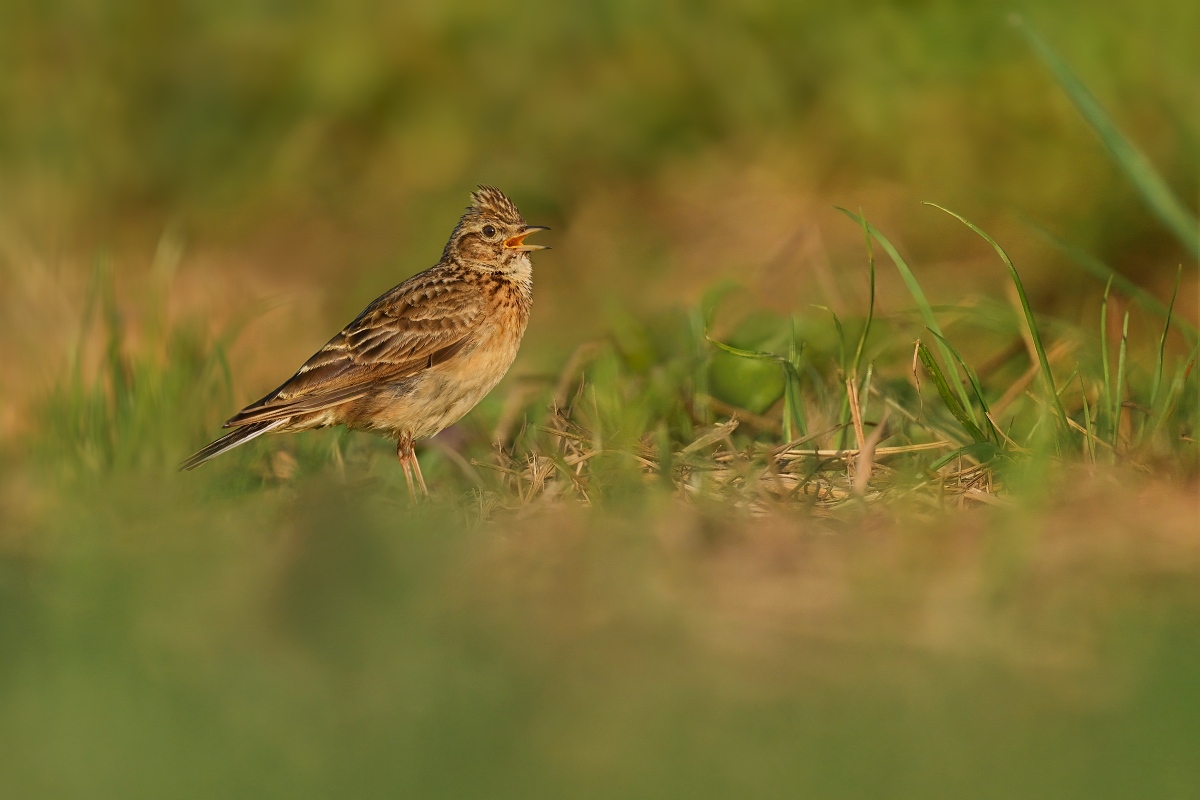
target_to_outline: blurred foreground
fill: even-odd
[[[1003,508],[944,516],[894,510],[821,519],[685,508],[654,493],[619,514],[556,509],[503,518],[484,528],[464,524],[461,510],[443,505],[411,510],[370,486],[336,485],[322,479],[216,501],[210,481],[106,480],[80,492],[48,519],[38,510],[45,492],[31,485],[6,498],[0,570],[0,630],[6,654],[0,670],[0,767],[7,797],[704,797],[1189,797],[1200,783],[1194,745],[1200,740],[1200,565],[1194,492],[1150,486],[1135,476],[1114,473],[1060,481],[1031,509]]]

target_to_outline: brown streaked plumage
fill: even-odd
[[[495,386],[513,362],[528,321],[532,297],[530,251],[546,248],[524,243],[527,235],[546,228],[527,225],[513,203],[497,189],[483,185],[472,194],[472,203],[454,230],[437,265],[410,278],[381,296],[307,361],[287,382],[224,423],[234,430],[198,451],[180,466],[188,471],[221,453],[265,433],[293,432],[336,425],[378,433],[397,440],[397,452],[412,494],[414,475],[423,493],[428,493],[413,451],[413,441],[432,436],[461,418]]]

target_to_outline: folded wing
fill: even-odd
[[[471,342],[475,324],[483,310],[482,296],[475,285],[440,273],[437,269],[414,277],[377,299],[358,317],[317,352],[288,381],[226,422],[224,427],[235,427],[317,412],[361,398],[386,383],[408,378],[451,358]]]

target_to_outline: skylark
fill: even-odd
[[[412,277],[380,296],[278,388],[236,414],[223,425],[235,429],[195,453],[180,466],[187,471],[226,451],[266,433],[292,432],[337,425],[374,432],[397,441],[397,453],[411,495],[415,497],[414,478],[423,494],[429,494],[412,446],[414,441],[430,437],[462,418],[498,383],[513,362],[528,322],[532,299],[531,251],[547,248],[525,242],[526,236],[547,228],[527,225],[514,204],[500,190],[482,185],[472,195],[472,203],[455,228],[437,265]]]

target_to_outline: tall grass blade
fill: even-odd
[[[988,439],[975,422],[966,412],[965,408],[951,390],[944,373],[934,358],[931,351],[922,343],[918,341],[917,350],[918,357],[933,381],[944,404],[951,413],[960,423],[975,442],[984,442]]]
[[[1135,284],[1123,275],[1094,256],[1037,224],[1029,221],[1025,222],[1036,232],[1067,255],[1071,261],[1098,279],[1114,285],[1122,292],[1148,311],[1164,318],[1168,315],[1168,308],[1150,293]],[[1195,342],[1200,336],[1200,331],[1185,320],[1176,318],[1175,322],[1176,328],[1183,332],[1189,342]]]
[[[1177,275],[1170,303],[1168,309],[1159,343],[1151,391],[1149,406],[1153,411],[1156,407],[1156,401],[1163,373],[1163,366],[1166,342],[1172,320],[1172,314],[1177,297],[1182,275],[1182,264],[1177,271]]]
[[[934,203],[924,203],[940,210],[959,220],[991,245],[1007,268],[1013,281],[1021,303],[1030,335],[1037,353],[1043,379],[1048,393],[1054,404],[1054,409],[1063,432],[1066,433],[1070,428],[1065,410],[1059,398],[1054,379],[1040,334],[1022,282],[1014,264],[1000,245],[980,228],[956,213]]]
[[[1113,413],[1113,391],[1109,361],[1108,344],[1108,300],[1113,281],[1112,275],[1110,276],[1106,285],[1101,307],[1100,322],[1100,342],[1103,382],[1103,407],[1108,420],[1110,433],[1113,433],[1114,437],[1117,423]]]
[[[1194,257],[1200,261],[1200,224],[1175,195],[1144,154],[1122,134],[1100,104],[1047,41],[1018,15],[1014,15],[1013,23],[1022,33],[1080,113],[1097,134],[1118,167],[1137,190],[1148,207]]]
[[[958,351],[940,334],[931,330],[932,334],[945,344],[966,374],[980,404],[988,430],[990,439],[999,445],[1000,437],[991,420],[990,409],[983,392],[980,380],[975,370],[969,366]]]
[[[879,231],[857,215],[845,208],[835,207],[841,212],[856,222],[864,226],[887,253],[897,268],[904,282],[915,302],[926,326],[939,335],[938,346],[944,360],[954,377],[952,382],[961,404],[974,421],[974,416],[966,390],[958,376],[952,355],[943,343],[942,332],[929,303],[913,272],[889,240]]]
[[[1087,397],[1087,390],[1083,380],[1082,375],[1079,375],[1079,380],[1083,409],[1085,429],[1084,454],[1089,460],[1091,464],[1095,465],[1095,436],[1093,430],[1092,419]]]
[[[812,307],[827,312],[831,317],[838,335],[839,355],[838,365],[844,374],[847,370],[844,328],[836,312],[827,306],[818,304],[812,304]]]
[[[867,367],[865,375],[859,388],[861,412],[865,420],[868,416],[869,396],[874,370],[874,362],[870,362]]]
[[[794,410],[797,403],[796,393],[790,375],[790,370],[785,378],[784,393],[784,403],[782,425],[782,433],[785,442],[791,442],[800,438],[796,431]]]
[[[1113,413],[1114,424],[1113,439],[1112,443],[1115,451],[1117,449],[1125,390],[1126,374],[1126,361],[1129,315],[1127,311],[1124,316],[1119,352]]]
[[[791,331],[785,376],[784,419],[784,439],[789,442],[794,441],[807,435],[807,427],[803,403],[800,377],[801,357],[803,353],[803,345],[798,338],[796,330],[796,319],[793,315],[791,319]]]

